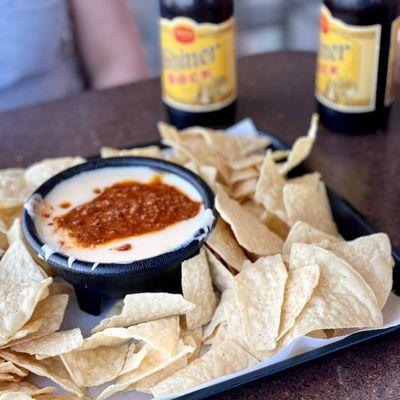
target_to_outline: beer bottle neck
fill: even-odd
[[[171,19],[178,16],[186,17],[194,20],[200,23],[204,22],[217,23],[223,22],[232,16],[234,11],[233,6],[233,0],[160,0],[160,8],[161,16],[165,18]]]

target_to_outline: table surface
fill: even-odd
[[[166,118],[160,98],[159,81],[154,79],[103,91],[86,93],[58,101],[0,114],[0,167],[25,166],[41,158],[68,155],[90,156],[97,153],[102,145],[121,147],[146,143],[159,139],[155,123]],[[328,185],[351,202],[378,230],[387,232],[395,246],[400,248],[400,158],[398,154],[400,147],[400,100],[394,105],[388,131],[362,136],[348,136],[332,133],[321,127],[315,148],[307,164],[321,173]],[[400,399],[400,335],[395,333],[336,354],[217,395],[214,399],[272,399],[276,400],[291,399],[358,399]],[[315,106],[313,94],[315,57],[312,53],[298,52],[279,52],[243,58],[239,61],[240,91],[237,120],[247,117],[252,118],[258,128],[275,133],[291,144],[297,136],[305,133]]]

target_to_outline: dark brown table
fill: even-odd
[[[0,114],[0,168],[26,165],[42,158],[66,155],[94,155],[102,145],[121,147],[155,141],[158,137],[156,122],[165,118],[164,110],[160,100],[159,81],[155,79],[99,92],[92,92],[45,104]],[[400,100],[393,107],[389,130],[371,135],[352,137],[333,133],[321,128],[315,149],[309,160],[310,167],[321,172],[325,180],[332,188],[345,197],[379,230],[387,232],[395,246],[400,248]],[[400,335],[395,333],[311,363],[215,396],[219,399],[272,399],[276,400],[313,399],[335,400],[340,399],[400,399]],[[313,89],[314,83],[314,54],[299,52],[281,52],[245,58],[239,61],[240,91],[237,118],[251,117],[258,128],[276,133],[291,144],[297,136],[306,132],[314,105]]]

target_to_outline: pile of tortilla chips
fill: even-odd
[[[45,160],[26,169],[0,170],[0,248],[3,254],[0,261],[0,399],[69,399],[84,398],[85,388],[106,384],[97,399],[102,400],[122,391],[141,391],[158,396],[182,391],[246,368],[277,353],[297,337],[306,335],[319,338],[327,338],[340,334],[344,328],[376,328],[382,325],[382,310],[391,291],[393,261],[388,236],[380,233],[346,242],[340,238],[330,208],[324,183],[317,172],[289,179],[287,174],[308,156],[316,138],[317,120],[314,115],[308,135],[298,138],[289,152],[268,150],[269,142],[265,137],[230,136],[223,132],[196,127],[179,131],[163,123],[159,125],[162,141],[173,150],[165,153],[156,146],[123,150],[102,148],[102,157],[137,155],[161,158],[183,165],[200,175],[216,193],[217,225],[200,253],[182,264],[182,294],[144,293],[126,295],[92,331],[92,335],[84,338],[79,327],[66,331],[60,330],[71,289],[32,258],[23,241],[18,216],[26,196],[46,179],[65,168],[84,161],[80,157]],[[28,381],[30,373],[49,378],[69,395],[54,394],[55,387],[38,388]]]

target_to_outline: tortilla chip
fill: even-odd
[[[232,136],[228,135],[234,139],[239,152],[238,156],[243,158],[253,153],[260,152],[258,151],[264,150],[271,144],[271,140],[267,136],[261,135],[254,136],[242,135],[237,135],[239,136],[233,135]]]
[[[317,331],[313,331],[307,334],[306,336],[319,339],[327,339],[329,338],[324,330],[315,330]]]
[[[21,392],[27,394],[31,396],[36,396],[40,394],[45,394],[52,393],[57,389],[54,387],[48,387],[40,388],[33,384],[27,381],[16,383],[0,383],[0,393],[13,392]]]
[[[77,397],[72,395],[65,394],[61,394],[58,393],[54,394],[42,394],[35,396],[35,400],[77,400],[78,398],[84,400],[92,400],[88,397],[84,396]]]
[[[69,352],[76,349],[82,345],[83,339],[80,329],[76,328],[68,331],[60,331],[39,338],[33,339],[27,342],[15,345],[11,347],[11,350],[18,352],[27,353],[36,356],[37,359],[41,359],[55,356]]]
[[[212,147],[213,145],[213,138],[214,134],[218,132],[218,131],[208,128],[202,126],[194,125],[195,126],[190,126],[179,131],[179,136],[186,139],[191,137],[192,136],[196,135],[202,137],[208,146]]]
[[[214,347],[202,356],[155,386],[152,390],[153,395],[158,396],[166,395],[172,393],[176,393],[199,385],[203,383],[208,382],[219,377],[233,373],[249,367],[258,361],[235,343],[230,341],[227,341],[220,344],[220,346]]]
[[[390,241],[387,235],[383,233],[378,233],[367,236],[361,237],[349,242],[339,241],[329,241],[321,243],[323,247],[344,260],[354,268],[365,280],[372,289],[376,297],[380,310],[385,305],[391,291],[393,283],[393,270],[394,262],[391,253],[391,246]]]
[[[226,333],[228,324],[224,322],[219,325],[214,331],[212,335],[208,337],[203,341],[203,345],[206,346],[217,346],[223,342],[224,341],[228,340],[228,336]]]
[[[3,382],[4,385],[8,384],[9,385],[13,383],[20,383],[25,378],[29,375],[29,371],[23,368],[18,367],[11,362],[4,360],[0,360],[0,382]],[[0,387],[0,393],[1,391],[1,385]]]
[[[216,168],[211,166],[200,166],[199,169],[199,173],[198,173],[201,178],[204,179],[207,184],[212,188],[214,185],[217,179],[217,174],[218,172]]]
[[[250,212],[252,212],[257,218],[261,219],[263,214],[265,213],[265,208],[261,205],[258,203],[257,203],[252,199],[246,199],[245,201],[241,202],[242,207],[243,207]]]
[[[100,153],[102,158],[118,157],[133,156],[137,156],[155,158],[161,158],[161,153],[159,147],[155,145],[150,145],[152,146],[139,147],[128,149],[117,149],[109,147],[101,147]]]
[[[217,209],[223,219],[230,225],[235,236],[240,245],[248,251],[259,256],[265,256],[280,253],[284,242],[274,233],[269,230],[262,222],[258,220],[256,216],[244,208],[236,201],[230,198],[223,189],[219,188],[218,193],[215,200]]]
[[[19,368],[9,361],[1,360],[0,363],[0,373],[3,374],[7,373],[19,376],[20,377],[25,377],[30,373],[24,369]]]
[[[185,140],[192,140],[195,135],[201,138],[205,143],[205,145],[217,153],[224,158],[229,159],[235,158],[239,156],[239,150],[235,138],[226,134],[225,132],[221,131],[217,131],[210,129],[198,126],[193,126],[180,131],[179,136]]]
[[[20,392],[10,392],[8,393],[0,394],[0,400],[33,400],[33,398],[28,394]]]
[[[224,157],[219,154],[214,150],[205,146],[201,140],[195,140],[191,139],[181,143],[180,148],[191,161],[195,162],[198,167],[205,166],[211,166],[215,168],[218,172],[217,176],[223,180],[223,182],[229,182],[230,176],[230,169],[228,166]]]
[[[127,329],[134,339],[141,340],[150,345],[154,349],[172,356],[176,351],[180,335],[179,316],[173,316],[144,323],[130,327]]]
[[[166,145],[170,145],[170,143],[173,143],[180,142],[180,138],[177,129],[173,126],[166,123],[162,121],[158,121],[157,125],[160,135],[162,139],[162,143]]]
[[[34,374],[48,378],[57,384],[62,388],[67,391],[74,394],[79,397],[83,396],[82,390],[75,383],[71,381],[69,374],[58,357],[54,357],[39,361],[32,356],[20,353],[12,353],[4,350],[0,350],[0,357],[12,362],[17,365],[26,369]]]
[[[238,183],[234,185],[233,192],[233,197],[236,199],[243,199],[247,197],[251,197],[251,195],[255,193],[257,183],[257,179],[256,178],[252,178],[252,179],[245,180]]]
[[[177,149],[175,148],[173,152],[167,152],[169,153],[163,155],[163,158],[167,161],[183,166],[187,163],[192,161],[183,153]]]
[[[14,375],[7,373],[0,373],[0,382],[16,382],[15,377]],[[19,380],[19,379],[17,380],[18,382]],[[23,378],[19,378],[21,379]]]
[[[252,353],[247,341],[245,331],[244,322],[241,316],[237,302],[236,296],[233,296],[230,302],[227,302],[224,312],[225,316],[224,320],[214,332],[214,334],[207,339],[204,343],[206,345],[210,344],[215,347],[224,341],[233,341],[238,344],[244,349],[255,357],[257,356]]]
[[[313,292],[319,281],[319,277],[320,273],[318,265],[305,266],[305,267],[293,270],[289,272],[286,284],[284,300],[281,312],[281,319],[279,331],[279,338],[283,336],[294,324],[296,319],[311,298]]]
[[[233,287],[233,275],[217,258],[211,251],[206,248],[205,247],[205,251],[210,271],[211,279],[213,284],[221,293],[225,290]]]
[[[254,263],[246,268],[235,277],[235,283],[234,292],[238,307],[243,321],[247,343],[249,348],[256,353],[274,349],[278,335],[287,274],[286,268],[280,255],[265,257],[259,259]]]
[[[175,315],[184,315],[196,306],[184,299],[182,295],[166,293],[137,293],[128,295],[124,298],[124,305],[121,314],[107,318],[101,321],[99,325],[92,329],[92,333],[98,332],[106,328],[115,327],[124,327],[133,325],[144,322],[148,322],[156,319],[163,318]]]
[[[0,259],[4,252],[8,247],[9,244],[7,236],[7,228],[4,222],[0,219]]]
[[[85,338],[82,344],[79,348],[78,351],[94,349],[100,347],[105,346],[109,346],[114,347],[119,346],[132,340],[133,336],[127,328],[107,328],[102,331],[95,333],[91,336],[87,338]]]
[[[287,223],[275,214],[274,213],[267,210],[265,210],[263,214],[260,216],[260,220],[273,232],[277,234],[281,239],[285,240],[289,232],[290,228]]]
[[[192,354],[188,355],[187,359],[187,363],[189,363],[195,359],[199,356],[201,350],[202,342],[203,331],[201,327],[190,330],[186,329],[182,331],[182,339],[184,344],[193,348],[193,350]]]
[[[223,292],[219,303],[216,309],[212,319],[209,324],[205,328],[203,334],[202,341],[205,342],[211,337],[222,323],[226,322],[229,316],[229,309],[231,308],[231,304],[235,299],[234,289],[228,289]]]
[[[0,375],[0,382],[14,383],[18,383],[22,381],[23,379],[22,377],[10,374],[2,373]]]
[[[79,351],[73,351],[69,353],[63,354],[60,357],[65,367],[76,384],[80,386],[90,387],[100,385],[114,379],[120,374],[124,364],[129,345],[125,344],[123,345],[114,347],[106,346],[98,347],[94,349]]]
[[[176,129],[164,123],[159,123],[158,126],[163,143],[173,148],[177,152],[184,155],[188,159],[196,164],[197,167],[204,166],[212,166],[218,171],[218,175],[226,182],[228,182],[230,177],[230,170],[224,157],[219,154],[214,148],[207,146],[203,138],[198,136],[192,135],[189,137],[179,134]]]
[[[272,152],[272,157],[275,162],[278,162],[288,158],[289,154],[290,154],[290,150],[276,150]]]
[[[6,339],[0,340],[0,346],[5,347],[7,347],[12,342],[22,340],[27,336],[38,331],[42,325],[44,320],[40,319],[35,319],[37,320],[29,321],[21,328],[14,334]]]
[[[148,353],[152,351],[151,346],[143,342],[137,345],[130,343],[126,358],[122,369],[119,375],[121,375],[134,370],[138,368]]]
[[[6,339],[14,334],[27,323],[31,317],[38,302],[44,297],[48,295],[48,287],[53,280],[50,278],[37,283],[33,282],[28,284],[21,284],[17,285],[8,283],[6,284],[0,283],[0,297],[2,300],[0,303],[0,339]]]
[[[109,328],[96,333],[90,337],[85,339],[83,344],[77,351],[92,349],[102,346],[115,346],[123,344],[132,339],[142,340],[149,344],[149,346],[169,354],[175,353],[176,347],[178,342],[180,329],[179,326],[179,318],[174,316],[144,323],[126,328]],[[135,354],[135,345],[131,346],[128,352],[126,364],[121,372],[124,373],[132,369],[137,368],[138,364],[145,354],[143,351]]]
[[[0,170],[0,213],[1,229],[0,238],[1,243],[0,250],[5,250],[7,247],[7,243],[5,243],[4,235],[11,226],[16,218],[21,214],[22,207],[25,197],[29,195],[29,190],[26,186],[24,178],[24,170],[17,168],[9,168],[11,169]]]
[[[106,388],[97,398],[97,400],[104,400],[109,397],[118,392],[125,390],[143,379],[168,367],[168,366],[185,357],[193,351],[193,347],[186,346],[181,342],[178,346],[178,352],[172,357],[167,356],[166,354],[153,349],[151,349],[138,368],[132,371],[118,377],[115,383]]]
[[[324,232],[334,236],[338,236],[338,231],[335,223],[334,223],[330,206],[326,191],[325,185],[322,181],[315,179],[305,181],[286,184],[283,189],[283,197],[289,225],[293,225],[298,221],[303,221]]]
[[[258,172],[255,168],[251,167],[245,169],[233,171],[230,178],[230,184],[233,185],[236,183],[244,181],[249,179],[256,178],[260,175],[259,174]]]
[[[192,162],[184,163],[184,167],[190,170],[200,176],[210,187],[211,188],[213,188],[216,182],[217,178],[217,174],[218,172],[216,168],[211,166],[199,166]]]
[[[357,271],[352,268],[348,263],[326,250],[316,246],[295,243],[292,247],[289,269],[293,270],[316,264],[320,267],[320,278],[319,283],[315,289],[311,298],[297,319],[294,325],[283,338],[282,346],[286,345],[295,338],[316,330],[325,329],[378,327],[382,326],[383,318],[373,291]]]
[[[19,168],[12,168],[0,170],[0,209],[5,208],[13,208],[22,205],[25,199],[29,194],[29,191],[26,185],[24,178],[24,170]]]
[[[243,261],[247,259],[243,251],[237,243],[228,224],[220,218],[218,218],[214,229],[211,233],[206,243],[214,252],[219,255],[224,262],[230,267],[238,271],[240,271],[242,267]]]
[[[40,321],[39,328],[21,338],[16,338],[13,340],[8,342],[4,347],[8,347],[50,334],[58,330],[62,323],[66,307],[67,307],[69,296],[65,294],[58,295],[52,295],[39,302],[32,315],[30,322],[34,324],[36,321]]]
[[[307,158],[311,152],[313,146],[316,139],[316,134],[318,129],[318,125],[319,117],[315,112],[312,116],[311,123],[307,136],[297,138],[293,145],[288,157],[288,160],[279,167],[279,172],[284,175],[297,166]]]
[[[210,321],[216,308],[217,300],[213,288],[208,264],[205,252],[203,248],[198,255],[187,260],[182,263],[182,291],[185,299],[196,305],[194,309],[186,313],[186,318],[187,326],[190,330],[202,326]]]
[[[74,289],[72,285],[69,283],[65,281],[60,277],[59,276],[55,276],[54,278],[53,276],[53,283],[49,286],[50,295],[66,294],[70,294],[74,293]]]
[[[12,207],[6,208],[2,208],[1,205],[1,199],[0,202],[0,219],[5,225],[8,230],[12,225],[15,219],[21,216],[22,212],[22,204]]]
[[[43,323],[40,329],[40,334],[43,335],[52,333],[59,329],[63,320],[66,308],[68,304],[69,296],[66,294],[59,294],[50,296],[39,303],[32,316],[32,320],[34,319],[43,318]]]
[[[330,235],[322,231],[321,231],[306,223],[301,221],[297,221],[291,228],[287,237],[284,243],[283,250],[282,254],[285,261],[289,261],[291,248],[294,243],[313,244],[318,244],[323,241],[336,242],[340,240],[335,236]]]
[[[154,373],[139,381],[131,386],[129,386],[127,390],[135,390],[141,392],[147,393],[151,393],[151,389],[159,383],[181,369],[185,367],[188,363],[187,357],[182,357],[169,365],[163,369]]]
[[[263,155],[259,154],[252,154],[252,155],[244,157],[244,158],[232,160],[229,164],[230,168],[237,171],[253,167],[255,167],[258,165],[262,164],[264,157]]]
[[[9,247],[0,261],[0,282],[4,284],[6,283],[17,284],[21,283],[26,284],[31,282],[36,283],[40,282],[47,278],[47,274],[43,271],[41,267],[35,263],[21,239],[16,239]]]
[[[36,189],[38,187],[53,176],[64,170],[85,162],[85,160],[81,157],[61,157],[59,158],[45,159],[32,165],[26,169],[24,176],[26,182],[29,188],[32,190]]]
[[[10,385],[14,385],[12,390],[7,391],[15,391],[15,384],[19,383],[24,378],[29,375],[29,371],[25,370],[24,368],[20,368],[16,366],[12,363],[4,360],[0,360],[0,393],[2,392],[3,387]]]
[[[263,150],[271,143],[270,139],[266,136],[233,135],[227,134],[223,131],[218,131],[206,128],[195,126],[180,131],[179,136],[189,140],[191,135],[196,135],[201,136],[207,146],[218,152],[220,155],[229,160],[233,160],[237,158],[243,158],[253,153]]]
[[[273,159],[272,151],[268,151],[263,162],[256,187],[255,196],[255,200],[264,206],[269,211],[275,214],[281,219],[286,220],[286,213],[283,198],[283,188],[287,181],[281,176]]]
[[[21,223],[20,218],[16,218],[11,226],[6,232],[7,240],[9,245],[11,245],[14,241],[18,240],[22,240],[22,234]],[[2,226],[0,221],[0,232]]]

